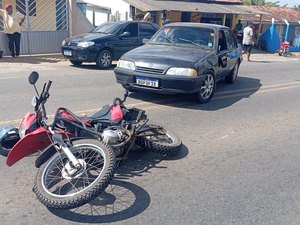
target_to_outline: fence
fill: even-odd
[[[26,16],[26,18],[22,28],[21,43],[21,54],[30,54],[53,53],[60,52],[61,43],[69,34],[69,19],[68,0],[16,0],[13,9]],[[6,34],[3,31],[3,18],[0,16],[0,49],[3,50],[5,55],[9,53]],[[0,0],[0,7],[3,8],[3,0]]]

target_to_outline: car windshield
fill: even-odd
[[[188,47],[208,49],[213,49],[214,47],[214,37],[215,37],[213,29],[206,28],[190,27],[181,27],[167,26],[163,28],[158,32],[158,33],[153,36],[149,43],[152,44],[168,45],[172,45]]]
[[[116,32],[117,32],[120,27],[120,23],[116,23],[109,22],[105,23],[104,23],[97,27],[92,30],[91,33],[101,33],[112,34]]]

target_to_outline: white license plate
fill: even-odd
[[[72,56],[72,51],[70,50],[64,50],[63,54],[64,52],[64,55],[68,56]]]
[[[147,78],[141,77],[137,77],[136,80],[136,84],[145,86],[154,87],[159,87],[159,83],[158,80],[154,79]]]

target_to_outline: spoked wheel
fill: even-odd
[[[200,88],[200,91],[195,94],[195,100],[201,103],[205,103],[209,102],[212,97],[213,97],[215,90],[216,83],[214,75],[212,73],[208,73],[205,78]]]
[[[116,160],[113,150],[101,142],[91,139],[82,139],[73,142],[73,146],[71,147],[71,151],[81,164],[81,169],[74,169],[66,156],[64,154],[56,153],[38,172],[33,190],[41,203],[48,207],[52,208],[69,209],[78,207],[89,202],[95,198],[105,190],[113,176],[116,166]]]
[[[145,148],[150,151],[164,155],[174,155],[178,154],[182,147],[182,142],[180,138],[174,132],[164,129],[164,128],[153,125],[147,125],[154,128],[141,134],[143,135],[137,138],[137,144]],[[154,127],[159,127],[157,128]]]

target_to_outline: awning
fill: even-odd
[[[210,3],[189,2],[177,1],[167,1],[145,0],[123,0],[127,3],[143,11],[161,11],[165,10],[169,11],[194,12],[209,13],[232,14],[241,14],[245,15],[254,14],[259,14],[263,15],[268,13],[252,8],[254,7],[243,5],[222,4]]]

